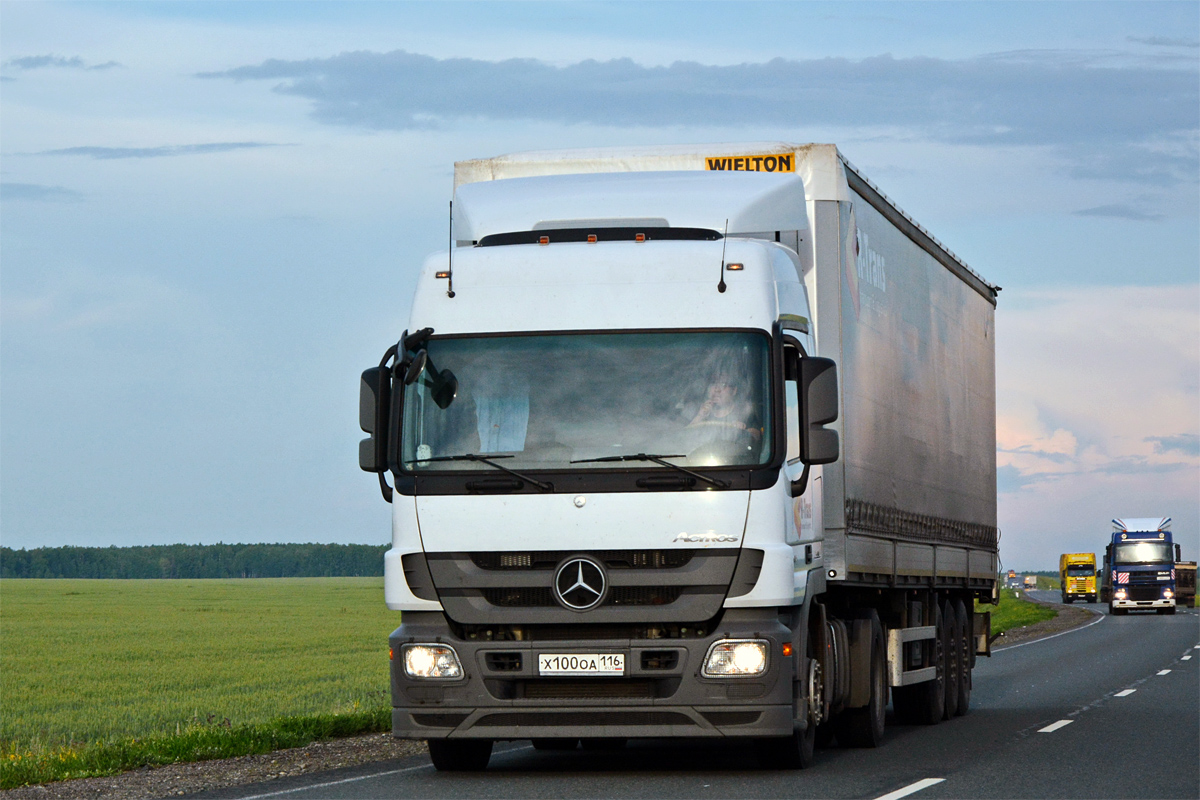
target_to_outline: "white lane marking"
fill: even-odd
[[[1181,657],[1181,660],[1191,660],[1192,656],[1190,655],[1185,655]]]
[[[434,769],[433,764],[429,763],[406,768],[385,771],[317,784],[312,784],[276,791],[242,797],[238,800],[259,800],[263,798],[273,797],[298,792],[319,789],[375,778],[411,772],[421,770]],[[497,751],[497,754],[512,752],[516,750],[532,749],[528,746],[507,749],[502,751]]]
[[[1048,733],[1056,731],[1070,724],[1075,720],[1060,720],[1050,725],[1038,730],[1039,733]]]
[[[1099,623],[1106,619],[1108,615],[1098,614],[1096,619],[1083,626],[1042,638],[1027,642],[1007,646],[993,649],[993,652],[1001,652],[1046,641],[1050,639],[1080,631]],[[1200,649],[1200,645],[1197,645],[1197,649]]]
[[[1193,649],[1200,649],[1200,644],[1193,646]]]
[[[945,781],[945,778],[927,778],[916,782],[910,785],[881,796],[875,800],[898,800],[902,798]]]
[[[1136,689],[1126,689],[1118,692],[1113,696],[1118,697],[1124,697],[1132,694],[1136,692]]]
[[[263,798],[273,797],[302,791],[319,789],[374,778],[433,768],[431,763],[412,767],[375,773],[334,781],[317,784],[313,784],[292,788],[243,797],[238,800],[259,800]]]
[[[1168,674],[1172,671],[1169,669],[1165,669],[1155,673],[1159,676],[1163,676]]]

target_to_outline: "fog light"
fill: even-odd
[[[449,680],[461,678],[463,673],[457,654],[452,647],[438,644],[406,644],[402,650],[405,673],[411,678]]]
[[[752,676],[764,673],[767,665],[768,642],[764,640],[721,640],[710,646],[701,674],[708,677]]]

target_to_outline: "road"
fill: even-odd
[[[498,743],[487,772],[475,774],[438,774],[424,756],[192,795],[205,798],[513,798],[618,797],[641,798],[899,798],[990,798],[1198,798],[1200,791],[1200,618],[1193,609],[1171,616],[1136,614],[1120,617],[1103,616],[1104,605],[1087,606],[1102,613],[1093,624],[1054,637],[1001,649],[978,661],[970,714],[932,727],[890,725],[883,746],[874,750],[821,749],[813,768],[799,773],[758,769],[751,744],[701,740],[636,742],[620,752],[537,752],[526,742]],[[1036,592],[1038,599],[1055,602],[1058,592]]]

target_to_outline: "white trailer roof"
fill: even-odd
[[[491,234],[548,229],[612,227],[653,227],[698,228],[738,234],[807,229],[805,189],[802,179],[793,173],[679,171],[675,172],[601,173],[531,177],[463,184],[455,192],[454,235],[458,241],[478,241]]]

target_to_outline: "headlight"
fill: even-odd
[[[1163,598],[1170,599],[1174,596],[1174,592],[1169,588],[1164,588],[1162,594]]]
[[[1117,589],[1114,593],[1114,598],[1124,600],[1126,597],[1126,589]]]
[[[769,643],[764,640],[722,640],[715,643],[710,647],[701,673],[706,677],[750,676],[762,674],[766,669]]]
[[[411,678],[452,680],[461,678],[463,674],[461,664],[456,653],[451,646],[436,644],[410,644],[403,647],[402,654],[405,672]]]

